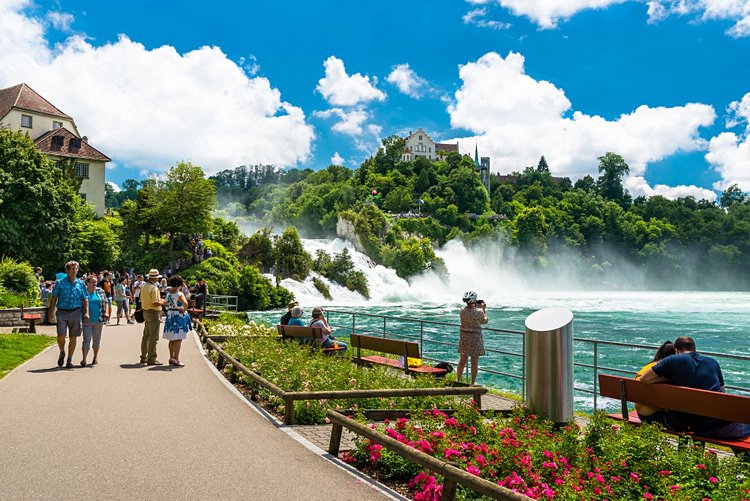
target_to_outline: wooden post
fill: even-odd
[[[482,408],[482,404],[481,393],[475,393],[473,396],[473,401],[475,402],[477,409],[481,409]]]
[[[234,366],[230,366],[230,381],[232,384],[236,384],[237,380],[237,372]]]
[[[289,396],[284,395],[284,399],[285,405],[284,423],[287,425],[294,425],[294,400]]]
[[[444,482],[443,487],[441,498],[440,497],[441,501],[453,501],[455,498],[457,488],[457,484],[455,481],[446,478]]]
[[[622,419],[625,421],[629,421],[629,415],[627,401],[626,391],[625,380],[621,379],[620,382],[621,409],[622,415]]]
[[[334,422],[330,439],[328,452],[332,455],[336,457],[338,456],[340,450],[340,446],[343,430],[343,428],[341,424]]]
[[[226,362],[223,356],[220,354],[218,359],[217,362],[217,367],[220,371],[223,370],[224,367]]]

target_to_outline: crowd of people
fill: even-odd
[[[192,330],[192,320],[188,311],[190,304],[191,290],[179,275],[164,277],[154,268],[147,275],[104,271],[100,273],[86,273],[78,279],[79,265],[75,260],[65,264],[66,274],[54,282],[43,280],[41,267],[36,269],[36,275],[40,285],[40,296],[48,308],[48,321],[56,324],[57,341],[59,352],[57,363],[58,367],[74,368],[73,358],[79,337],[83,336],[81,367],[97,365],[104,325],[119,325],[123,317],[127,324],[135,324],[135,312],[142,312],[144,325],[141,347],[140,363],[148,365],[162,365],[156,354],[162,313],[166,312],[162,337],[169,341],[169,364],[180,368],[185,365],[179,360],[181,343]],[[208,285],[200,278],[194,287],[195,296],[202,306],[208,293]],[[89,363],[88,356],[93,348],[93,357]],[[113,316],[113,303],[118,310]]]

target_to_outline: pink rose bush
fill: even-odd
[[[557,428],[553,424],[518,410],[511,416],[488,418],[471,407],[449,416],[437,410],[428,411],[422,416],[377,425],[376,429],[396,440],[497,484],[535,499],[680,500],[746,500],[750,491],[750,463],[744,463],[733,457],[719,458],[713,451],[690,445],[677,448],[657,426],[613,426],[606,416],[596,413],[585,430],[573,425]],[[415,500],[439,500],[444,479],[432,472],[426,471],[367,439],[360,439],[355,450],[344,454],[344,460],[359,467],[376,468],[379,478],[408,482]],[[459,486],[459,499],[470,493]]]

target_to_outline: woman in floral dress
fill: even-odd
[[[478,371],[478,362],[479,356],[485,355],[481,325],[488,323],[488,318],[486,314],[486,305],[484,301],[478,302],[476,292],[470,291],[464,294],[463,301],[467,304],[461,309],[460,316],[461,325],[460,330],[459,346],[458,349],[460,356],[457,368],[457,379],[460,383],[465,365],[471,356],[471,384],[475,384]]]
[[[169,340],[169,347],[170,357],[169,362],[171,366],[183,367],[184,365],[179,359],[182,340],[186,339],[187,335],[192,329],[192,321],[190,316],[187,312],[188,302],[184,295],[181,291],[184,281],[179,275],[171,276],[168,282],[170,289],[167,294],[166,298],[167,304],[167,315],[164,325],[163,338]]]

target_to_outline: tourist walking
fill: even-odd
[[[73,368],[72,357],[77,344],[77,339],[81,333],[81,320],[89,318],[88,302],[85,284],[77,276],[79,265],[76,261],[70,261],[65,265],[67,276],[56,281],[49,302],[48,318],[50,322],[56,322],[57,340],[59,350],[58,367],[62,366],[65,361],[65,339],[67,334],[69,338],[68,347],[67,368]]]
[[[87,367],[87,356],[90,349],[93,348],[93,358],[90,365],[96,365],[98,362],[98,357],[104,322],[108,321],[110,314],[110,307],[106,295],[102,289],[97,287],[97,279],[95,275],[90,275],[86,280],[88,304],[89,306],[89,319],[83,319],[82,330],[83,328],[83,334],[82,359],[80,363],[82,367]]]
[[[159,336],[159,326],[162,309],[162,305],[166,304],[166,300],[161,298],[159,288],[157,284],[160,277],[158,270],[152,268],[148,274],[148,281],[141,287],[141,307],[143,311],[144,319],[144,326],[141,345],[141,352],[140,363],[150,365],[163,365],[157,358],[156,348]]]
[[[458,351],[460,356],[457,368],[457,381],[461,382],[464,368],[466,365],[469,357],[471,357],[471,385],[475,384],[476,379],[478,372],[478,365],[479,357],[485,355],[481,325],[488,323],[488,318],[486,312],[486,305],[483,301],[477,300],[477,292],[469,291],[464,294],[463,299],[465,306],[461,308],[460,315],[460,331]]]
[[[112,302],[114,289],[109,271],[105,270],[102,274],[101,278],[97,285],[98,287],[103,289],[108,299],[108,302],[111,310],[112,306]],[[109,324],[109,320],[105,323]]]
[[[140,309],[140,299],[141,289],[144,283],[144,277],[142,274],[138,274],[131,288],[131,293],[136,310]]]
[[[196,308],[200,309],[204,309],[208,293],[208,287],[206,283],[200,276],[195,287],[196,295],[195,293]]]
[[[170,289],[166,296],[167,310],[167,315],[164,325],[163,338],[169,340],[169,349],[170,355],[169,364],[173,366],[182,367],[185,366],[179,359],[182,340],[186,339],[188,333],[192,331],[192,321],[189,313],[187,313],[188,301],[184,294],[181,290],[184,283],[183,279],[179,275],[175,275],[169,278],[168,284]]]
[[[121,276],[115,289],[115,300],[117,307],[117,314],[116,325],[120,325],[120,320],[124,314],[128,325],[135,322],[130,318],[127,291],[126,292],[127,282],[127,277]]]

